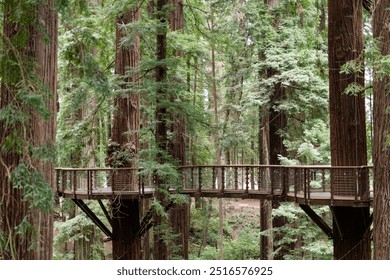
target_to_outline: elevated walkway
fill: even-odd
[[[295,202],[301,205],[319,205],[365,207],[370,206],[373,196],[373,185],[372,166],[348,166],[344,167],[326,166],[237,165],[236,165],[199,165],[195,166],[180,166],[180,177],[177,184],[168,187],[170,193],[178,193],[196,197],[240,198],[265,199]],[[107,199],[140,199],[154,196],[156,187],[153,171],[147,172],[146,170],[130,168],[57,168],[57,191],[60,196],[77,200],[94,199],[98,200]]]

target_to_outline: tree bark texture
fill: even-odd
[[[264,199],[260,199],[260,230],[267,233],[260,235],[260,259],[263,260],[271,260],[272,258],[273,246],[273,241],[272,236],[268,236],[269,232],[272,228],[272,202],[268,200]]]
[[[373,86],[374,96],[374,140],[373,147],[374,179],[374,216],[373,220],[374,224],[374,259],[390,260],[390,205],[389,201],[390,193],[390,141],[390,117],[389,113],[390,99],[390,76],[380,77],[378,74],[378,69],[374,69],[374,82]],[[374,37],[379,41],[381,54],[384,55],[390,55],[390,2],[383,0],[375,0],[373,8],[373,31]]]
[[[135,71],[139,65],[140,57],[140,43],[139,34],[135,35],[130,46],[121,46],[122,39],[128,36],[121,25],[139,21],[140,17],[139,9],[126,12],[117,19],[116,34],[116,44],[115,73],[123,76],[123,81],[122,90],[136,89],[126,93],[116,96],[114,105],[115,107],[111,131],[111,138],[113,142],[117,144],[121,152],[127,153],[127,155],[132,157],[130,162],[126,162],[120,167],[137,167],[137,156],[140,146],[139,138],[140,122],[140,95],[136,90],[139,78]],[[140,228],[140,204],[138,199],[128,200],[122,200],[118,198],[112,201],[113,235],[113,259],[141,259],[141,237],[137,234]],[[127,182],[126,187],[130,190],[135,190],[138,185],[136,174],[133,173],[119,180]]]
[[[274,86],[273,92],[271,97],[269,113],[269,141],[270,145],[269,150],[269,165],[280,165],[279,155],[283,156],[287,156],[287,151],[285,146],[283,143],[283,137],[281,132],[287,128],[287,118],[284,112],[277,109],[277,107],[285,98],[284,90],[281,84],[279,83]]]
[[[156,129],[155,136],[158,149],[157,160],[160,164],[166,163],[166,156],[163,154],[169,152],[168,133],[169,127],[168,123],[169,117],[168,111],[165,103],[169,101],[166,85],[167,79],[167,67],[164,61],[167,56],[167,28],[169,23],[169,19],[165,9],[168,2],[168,0],[157,0],[156,7],[156,14],[160,25],[157,32],[156,41],[156,58],[158,62],[160,62],[156,68],[156,80],[157,88],[155,121],[156,119]],[[168,232],[164,229],[167,225],[168,222],[162,217],[155,213],[154,220],[154,237],[153,258],[156,260],[163,260],[169,258],[169,249],[167,245]],[[156,175],[156,187],[157,187],[155,196],[158,201],[165,207],[168,203],[167,199],[162,191],[166,183],[164,179],[160,176]]]
[[[4,141],[12,135],[18,135],[32,147],[38,148],[46,145],[55,146],[56,120],[57,60],[57,13],[55,9],[55,1],[43,1],[38,5],[30,6],[28,23],[15,23],[15,6],[20,1],[6,1],[2,3],[4,16],[3,33],[3,45],[2,78],[0,104],[1,109],[14,106],[28,115],[28,119],[25,124],[20,123],[10,126],[4,121],[0,121],[0,144],[4,149]],[[24,198],[24,190],[14,188],[10,179],[10,175],[21,162],[26,162],[30,170],[42,171],[44,181],[53,189],[55,185],[55,172],[53,162],[45,161],[33,157],[25,152],[10,150],[3,150],[0,155],[0,236],[9,244],[4,246],[0,240],[0,259],[52,259],[53,223],[53,216],[51,212],[44,212],[36,208],[31,208],[30,200]],[[48,92],[43,101],[50,115],[45,118],[32,108],[22,104],[17,98],[18,82],[29,78],[24,76],[27,72],[36,75]],[[15,44],[15,37],[23,30],[27,35],[25,45]],[[32,231],[25,231],[21,234],[17,233],[18,228],[25,219],[30,223]],[[30,95],[45,94],[36,89],[31,89]],[[30,66],[33,61],[34,66]]]
[[[188,259],[189,255],[189,248],[188,243],[190,232],[189,233],[190,210],[190,202],[180,205],[176,205],[171,208],[169,212],[171,225],[173,234],[178,236],[173,241],[174,246],[176,246],[175,255],[179,256],[184,259]]]
[[[285,90],[280,82],[273,86],[272,92],[270,98],[268,121],[269,125],[269,164],[274,165],[280,165],[279,156],[287,156],[287,151],[283,141],[283,137],[281,132],[287,128],[287,118],[284,112],[278,109],[278,105],[285,100]],[[289,249],[293,249],[293,245],[285,244],[282,246],[277,245],[283,236],[274,231],[272,244],[274,252],[278,251],[274,256],[274,260],[282,260],[289,251]],[[278,216],[272,218],[272,228],[276,229],[276,228],[284,226],[287,222],[286,217]],[[279,0],[265,0],[264,3],[271,9],[279,4]],[[280,18],[276,16],[274,18],[274,28],[278,28]],[[276,74],[274,70],[268,69],[266,74],[269,78]],[[272,209],[277,209],[280,205],[280,203],[276,201],[272,201]],[[270,177],[278,176],[279,174],[270,173]],[[276,182],[273,178],[271,181]],[[265,206],[263,209],[268,210]]]
[[[178,248],[177,253],[179,255],[184,259],[188,259],[188,248],[189,226],[189,203],[181,205],[176,205],[170,209],[169,213],[170,217],[170,222],[173,232],[176,237],[173,241]],[[180,112],[172,114],[172,124],[170,128],[172,135],[172,139],[170,142],[170,148],[173,158],[177,161],[179,165],[186,165],[187,162],[186,157],[186,148],[188,140],[186,136],[186,118]],[[183,4],[182,0],[170,0],[173,9],[170,15],[170,30],[179,32],[183,30],[184,24]],[[173,55],[177,56],[184,60],[184,53],[180,50],[175,50]],[[174,103],[175,96],[170,96],[171,102]],[[177,84],[182,82],[177,78]],[[184,100],[180,100],[181,102],[185,102]]]
[[[359,166],[367,164],[366,130],[365,123],[365,103],[364,94],[350,95],[344,93],[346,88],[353,83],[364,86],[364,73],[340,74],[340,67],[348,61],[355,60],[362,63],[363,34],[362,7],[362,1],[340,0],[342,1],[328,1],[328,8],[329,14],[328,18],[329,72],[330,116],[331,156],[331,166]],[[370,239],[367,233],[369,225],[369,207],[358,208],[340,207],[333,207],[334,249],[334,259],[370,259]],[[343,186],[336,184],[332,173],[332,185],[335,192],[341,194],[356,186]]]
[[[112,241],[113,251],[113,260],[136,260],[142,259],[141,248],[141,239],[138,233],[140,226],[139,199],[129,200],[131,199],[121,200],[118,199],[112,202],[112,221],[113,237]]]
[[[258,145],[259,151],[259,164],[269,165],[269,146],[270,148],[269,139],[269,114],[264,115],[263,108],[259,107],[259,141]],[[267,232],[272,230],[272,202],[266,199],[260,199],[260,232]],[[273,245],[273,239],[271,235],[265,234],[260,234],[260,260],[268,260],[272,259]],[[269,171],[264,175],[269,179],[264,180],[269,183],[270,177]]]

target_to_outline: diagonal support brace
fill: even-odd
[[[72,199],[75,204],[94,222],[108,237],[112,238],[112,233],[104,224],[93,212],[84,202],[83,200],[79,199]]]
[[[332,230],[320,216],[319,217],[310,206],[302,204],[299,204],[300,207],[322,231],[331,239],[333,239],[333,232]]]
[[[137,234],[138,235],[143,236],[153,225],[153,221],[152,221],[154,213],[154,209],[150,208],[142,220],[140,225],[140,229]],[[169,204],[165,206],[165,212],[166,212],[173,206],[173,202],[170,202]]]
[[[112,223],[112,219],[109,213],[101,200],[99,198],[98,202],[103,212],[111,226],[112,226],[113,222]]]

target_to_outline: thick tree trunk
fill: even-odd
[[[329,47],[330,121],[331,147],[331,165],[336,166],[359,166],[367,164],[366,130],[365,125],[365,109],[364,94],[348,95],[343,92],[352,82],[364,86],[364,73],[340,74],[340,67],[347,62],[355,59],[362,62],[363,34],[362,29],[363,25],[362,18],[362,1],[340,0],[342,1],[328,1],[329,21],[328,41]],[[334,259],[370,259],[370,239],[367,233],[369,225],[369,207],[358,208],[340,207],[333,207],[334,247]],[[349,191],[343,186],[333,185],[334,190],[342,192]]]
[[[169,213],[170,215],[170,222],[174,235],[177,236],[173,241],[178,249],[176,254],[181,256],[184,259],[188,259],[189,216],[189,202],[182,205],[177,205],[170,209]],[[173,123],[170,130],[171,130],[173,136],[170,146],[171,153],[174,159],[181,165],[186,165],[187,161],[186,150],[188,140],[186,136],[186,117],[179,113],[172,116]],[[170,27],[171,31],[181,31],[184,27],[184,23],[183,4],[182,0],[170,0],[173,8],[170,17]],[[175,50],[173,55],[177,56],[183,59],[184,55],[183,51]],[[171,102],[174,102],[174,96],[171,96]],[[177,84],[181,83],[180,79],[177,79]],[[181,102],[185,102],[183,99]]]
[[[390,105],[390,79],[389,75],[382,77],[378,74],[378,69],[374,69],[374,127],[373,158],[374,166],[374,220],[374,259],[390,260],[390,210],[389,205],[390,181],[390,148],[388,140],[390,133],[390,116],[388,112]],[[376,0],[373,7],[373,32],[374,36],[380,43],[380,48],[382,55],[390,55],[390,1]]]
[[[141,238],[137,234],[140,228],[140,204],[138,199],[128,200],[115,199],[112,203],[113,233],[113,259],[141,259]],[[123,167],[137,167],[137,156],[140,146],[139,141],[140,119],[140,95],[136,92],[132,92],[125,95],[118,95],[115,100],[115,111],[112,124],[111,133],[111,138],[113,142],[118,144],[119,149],[123,152],[128,153],[128,156],[132,156],[132,160],[121,165]],[[123,89],[128,89],[129,85],[126,83],[131,83],[134,88],[138,83],[138,75],[127,71],[134,71],[139,65],[140,58],[139,47],[139,34],[135,35],[132,46],[121,46],[121,40],[127,36],[120,25],[131,23],[139,20],[140,14],[139,9],[132,11],[127,11],[117,19],[116,34],[116,46],[115,73],[124,76],[124,82]],[[131,177],[126,178],[128,190],[135,190],[138,185],[137,178],[134,172]]]
[[[38,5],[26,5],[24,12],[31,17],[22,23],[15,23],[15,1],[4,1],[3,6],[3,56],[1,74],[1,86],[0,109],[6,109],[17,108],[18,113],[24,113],[29,119],[24,122],[19,122],[10,125],[4,121],[0,122],[1,147],[3,151],[0,155],[0,237],[5,239],[0,241],[0,259],[52,259],[53,223],[52,211],[44,212],[41,208],[31,205],[33,198],[25,199],[23,190],[12,185],[9,175],[23,162],[31,172],[37,171],[42,173],[43,179],[50,188],[54,188],[54,178],[55,174],[53,162],[44,161],[29,154],[28,149],[54,145],[55,141],[56,121],[57,47],[57,14],[54,1],[44,1]],[[44,106],[49,113],[48,117],[44,117],[36,109],[26,106],[17,97],[21,86],[26,91],[30,91],[29,95],[41,95]],[[29,81],[25,71],[29,71],[29,75],[36,75],[42,85],[47,90],[47,94],[39,85],[29,88],[20,84],[34,84],[38,81]],[[25,45],[16,44],[18,34],[25,31],[27,35]],[[25,151],[18,150],[17,141],[26,141],[23,148]],[[14,138],[11,149],[7,142]],[[27,221],[31,226],[31,230],[27,230]],[[35,188],[43,188],[34,183]],[[33,182],[37,178],[28,178]],[[31,173],[24,176],[35,176]],[[28,188],[24,183],[22,188]]]

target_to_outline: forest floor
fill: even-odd
[[[248,222],[260,213],[260,204],[259,200],[253,199],[223,199],[224,213],[224,217],[228,219],[231,217],[240,213],[247,214],[249,219]],[[112,242],[110,241],[104,243],[106,259],[112,259],[111,251],[112,253]],[[239,230],[239,228],[233,232],[233,238]],[[194,201],[191,205],[195,205]]]
[[[230,212],[252,212],[259,213],[260,208],[260,204],[259,200],[253,199],[230,199],[224,201],[225,211]]]

